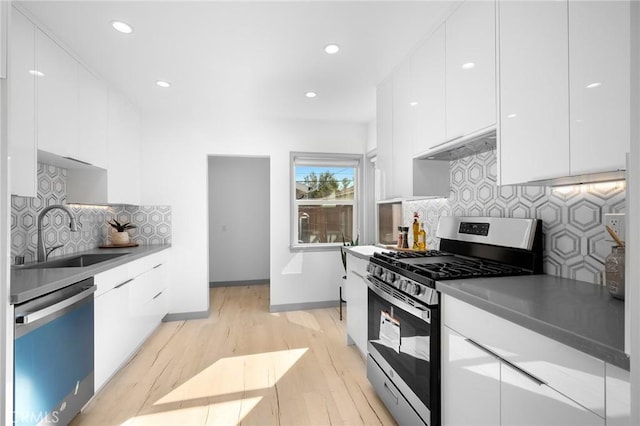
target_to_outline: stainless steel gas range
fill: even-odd
[[[443,217],[439,220],[436,236],[440,238],[440,249],[421,252],[394,251],[378,253],[371,257],[368,266],[368,345],[367,376],[374,387],[399,424],[425,424],[431,426],[440,425],[440,318],[439,295],[435,288],[438,281],[479,277],[494,277],[542,273],[542,224],[540,220],[526,219],[471,217]]]

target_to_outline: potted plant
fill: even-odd
[[[124,223],[121,223],[114,219],[107,223],[117,231],[111,234],[110,238],[113,245],[125,245],[130,242],[129,235],[127,231],[129,229],[136,228],[137,226],[128,222]]]

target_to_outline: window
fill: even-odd
[[[292,247],[317,247],[342,245],[343,241],[351,241],[357,238],[359,186],[359,169],[361,160],[359,156],[346,155],[312,154],[292,153],[292,202],[293,206],[292,217]]]

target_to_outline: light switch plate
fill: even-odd
[[[615,213],[606,213],[604,216],[604,225],[610,227],[616,234],[621,240],[625,241],[625,214]],[[604,229],[606,241],[615,241],[611,236],[606,229]]]

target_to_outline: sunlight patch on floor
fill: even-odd
[[[239,356],[220,359],[157,401],[154,405],[165,404],[202,398],[233,394],[243,392],[270,388],[287,373],[290,368],[307,352],[308,348],[296,349]]]
[[[255,397],[251,398],[245,398],[195,407],[171,410],[158,413],[147,414],[134,417],[126,421],[122,426],[155,426],[196,425],[232,425],[239,424],[246,416],[250,412],[255,408],[262,399],[262,397]]]
[[[305,327],[312,330],[318,331],[322,330],[314,315],[308,312],[302,311],[293,311],[286,313],[286,317],[289,322]]]

